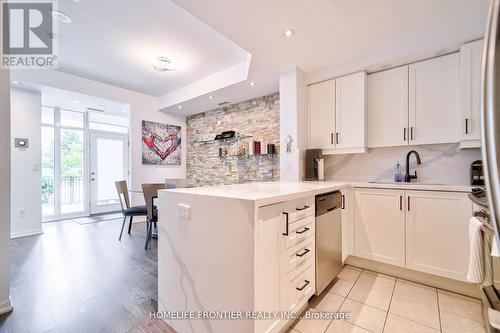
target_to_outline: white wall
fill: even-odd
[[[57,71],[33,71],[20,70],[13,71],[12,78],[22,83],[28,83],[67,90],[129,104],[130,110],[131,177],[131,183],[129,187],[135,189],[140,189],[142,183],[153,182],[164,182],[165,178],[186,178],[186,121],[185,116],[175,115],[168,115],[158,111],[157,98],[114,86]],[[181,138],[182,142],[182,160],[180,166],[154,166],[142,164],[142,145],[141,132],[142,120],[147,120],[182,126]],[[142,194],[134,194],[132,199],[136,204],[143,201]]]
[[[304,179],[304,150],[308,145],[308,124],[307,105],[306,101],[307,97],[307,88],[304,79],[304,73],[297,68],[291,68],[280,72],[280,148],[280,181],[299,181]],[[286,144],[289,135],[293,139],[291,152],[286,152]]]
[[[9,297],[10,271],[10,214],[11,210],[10,203],[10,112],[10,87],[9,74],[8,70],[0,69],[0,314],[11,310],[12,309]],[[0,18],[1,16],[1,8],[0,10]]]
[[[470,183],[469,173],[470,165],[473,161],[481,159],[481,149],[474,149],[458,150],[458,144],[445,144],[443,145],[429,145],[423,146],[379,148],[371,149],[366,154],[328,155],[325,160],[325,178],[330,179],[350,181],[393,181],[393,176],[396,163],[400,162],[403,176],[405,172],[405,159],[407,152],[413,149],[418,152],[423,163],[416,168],[418,175],[417,181],[432,183],[466,185]],[[410,164],[410,172],[413,173],[415,169],[415,157],[411,155]]]
[[[41,189],[40,185],[41,177],[41,96],[40,92],[21,89],[11,89],[11,158],[11,238],[20,237],[42,233],[41,214]],[[14,138],[25,138],[29,139],[29,148],[14,148]]]

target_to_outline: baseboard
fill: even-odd
[[[365,269],[411,281],[460,294],[476,298],[480,298],[480,289],[477,285],[438,276],[388,264],[378,262],[371,260],[353,256],[349,256],[345,262],[349,265]]]
[[[13,308],[10,298],[4,301],[0,301],[0,315],[6,313],[10,312],[14,309]]]
[[[27,230],[16,232],[11,232],[11,239],[19,238],[23,237],[32,236],[36,235],[43,234],[43,230],[40,226],[40,228],[38,228]]]

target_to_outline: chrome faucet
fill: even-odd
[[[421,164],[421,160],[419,155],[417,151],[413,150],[412,150],[406,154],[406,167],[405,182],[411,182],[412,179],[417,179],[417,172],[415,171],[414,175],[410,175],[409,168],[409,163],[410,155],[414,154],[416,158],[417,165],[419,165]]]

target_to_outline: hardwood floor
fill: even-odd
[[[72,221],[64,221],[44,224],[44,235],[22,238],[11,241],[11,298],[14,308],[12,313],[0,316],[0,332],[18,333],[27,332],[80,332],[84,333],[125,332],[175,332],[161,320],[150,319],[150,312],[155,311],[157,303],[157,243],[154,239],[148,251],[144,251],[145,231],[145,223],[133,224],[131,236],[125,232],[121,243],[117,242],[122,220],[113,220],[94,224],[80,225]]]

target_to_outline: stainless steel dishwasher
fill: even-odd
[[[338,191],[316,196],[316,253],[316,295],[319,295],[340,272],[342,268],[342,240],[341,219],[342,197],[341,192]]]

